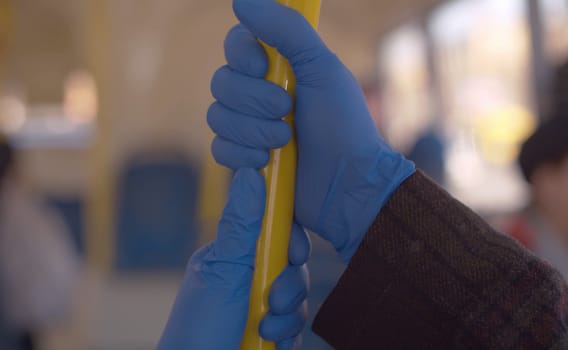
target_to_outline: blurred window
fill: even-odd
[[[78,70],[69,73],[63,84],[63,99],[60,103],[44,104],[31,104],[26,101],[25,94],[21,89],[6,89],[0,93],[0,130],[4,133],[8,134],[18,148],[83,148],[88,146],[92,139],[95,121],[98,111],[98,102],[97,89],[94,78],[88,71]]]
[[[428,76],[425,45],[423,34],[418,26],[411,24],[407,24],[391,32],[379,46],[379,71],[383,80],[382,95],[383,119],[377,123],[382,126],[389,141],[395,148],[405,151],[409,149],[414,141],[429,122],[431,112],[430,97],[428,90]]]
[[[517,172],[516,161],[520,144],[534,130],[535,118],[532,105],[530,58],[530,39],[525,0],[461,0],[446,4],[433,13],[430,23],[430,29],[436,48],[436,63],[438,67],[445,110],[447,114],[445,121],[448,145],[447,164],[448,177],[451,190],[459,197],[480,211],[493,212],[516,210],[525,203],[524,185]]]
[[[385,39],[380,47],[379,64],[385,87],[383,95],[388,128],[385,133],[396,146],[413,144],[418,134],[431,124],[432,107],[428,81],[428,68],[425,35],[429,35],[433,44],[436,77],[440,85],[443,112],[436,124],[444,133],[447,146],[446,167],[449,189],[462,200],[481,212],[492,213],[515,210],[526,203],[526,189],[517,171],[515,162],[520,144],[534,130],[535,120],[531,85],[530,54],[530,36],[527,18],[526,2],[522,0],[456,0],[437,7],[428,18],[428,33],[423,33],[418,26],[405,25],[394,31]]]
[[[91,122],[96,118],[98,110],[98,98],[97,89],[94,77],[87,71],[83,70],[78,70],[69,74],[64,84],[64,98],[63,105],[64,117],[75,123],[87,123]]]

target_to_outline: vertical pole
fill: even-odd
[[[89,0],[87,11],[87,60],[89,68],[94,74],[98,89],[99,105],[93,145],[89,152],[89,185],[87,197],[86,216],[86,232],[87,262],[90,266],[103,273],[107,273],[112,270],[114,253],[114,182],[112,170],[112,143],[111,122],[109,114],[110,57],[109,1],[105,0]]]
[[[429,12],[426,12],[421,16],[419,24],[423,36],[426,62],[426,67],[428,74],[428,87],[431,104],[431,119],[434,124],[440,123],[445,115],[445,111],[442,91],[438,66],[436,60],[437,50],[435,41],[429,27]]]
[[[252,286],[248,320],[241,348],[243,350],[275,350],[275,344],[264,341],[258,333],[259,325],[268,310],[268,296],[272,283],[288,264],[288,248],[293,218],[297,153],[295,135],[291,142],[283,148],[272,151],[270,161],[264,172],[267,189],[267,201],[261,234],[257,246],[257,252]],[[295,81],[292,70],[288,62],[275,49],[265,45],[269,59],[269,70],[266,79],[279,85],[288,91],[293,98],[295,94]],[[303,14],[314,27],[318,27],[321,0],[278,0],[279,2],[296,10]],[[293,113],[284,118],[294,130],[294,118]]]
[[[531,44],[531,60],[532,72],[533,94],[535,101],[535,110],[538,118],[542,120],[546,118],[550,110],[551,99],[550,94],[551,74],[545,50],[545,40],[543,18],[540,0],[527,0],[527,14],[529,23]]]
[[[3,76],[5,67],[6,53],[8,44],[10,40],[10,36],[12,29],[12,4],[10,0],[0,0],[0,80]]]

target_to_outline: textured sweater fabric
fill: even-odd
[[[399,188],[378,215],[338,284],[320,310],[313,325],[313,330],[337,350],[379,349],[568,349],[568,288],[559,274],[508,237],[496,232],[476,214],[452,197],[421,173],[416,173]]]

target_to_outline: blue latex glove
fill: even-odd
[[[236,173],[231,188],[228,201],[218,227],[218,236],[213,243],[198,251],[190,260],[184,280],[158,348],[160,350],[239,350],[247,319],[251,284],[253,273],[256,244],[261,228],[265,202],[265,183],[263,177],[254,169],[241,169]],[[263,338],[277,343],[277,350],[296,350],[301,340],[299,335],[303,329],[306,322],[306,300],[309,281],[305,265],[310,253],[310,243],[308,237],[298,225],[294,225],[290,246],[290,265],[273,284],[269,298],[270,311],[261,324],[260,333]]]
[[[208,123],[217,136],[212,145],[213,154],[219,163],[231,168],[247,167],[262,168],[269,160],[269,149],[281,147],[289,141],[291,132],[282,119],[292,108],[292,100],[283,89],[263,79],[267,71],[267,57],[256,37],[276,48],[290,61],[297,79],[296,122],[299,152],[296,193],[295,214],[298,223],[317,233],[332,243],[344,261],[349,261],[378,213],[398,186],[415,171],[414,164],[390,148],[383,140],[375,128],[360,87],[352,75],[332,52],[328,49],[314,30],[300,14],[271,0],[233,0],[234,11],[241,23],[230,31],[224,45],[228,65],[218,70],[212,79],[212,92],[217,101],[208,111]]]

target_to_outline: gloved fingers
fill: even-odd
[[[268,301],[271,315],[284,315],[292,313],[300,308],[307,298],[309,287],[309,273],[305,264],[301,266],[288,266],[274,282],[271,288]]]
[[[242,339],[247,318],[254,267],[253,267],[257,240],[260,233],[265,204],[265,185],[263,177],[254,169],[241,169],[234,175],[226,206],[220,221],[216,240],[196,253],[190,261],[182,285],[163,335],[158,346],[159,350],[182,349],[208,349],[212,350],[237,349]]]
[[[309,259],[311,252],[311,242],[309,237],[304,229],[298,224],[295,221],[293,224],[289,246],[289,261],[291,265],[298,266],[304,265]]]
[[[210,127],[218,136],[237,144],[251,148],[267,149],[279,148],[284,146],[290,141],[292,134],[290,126],[284,120],[268,120],[256,118],[241,114],[227,108],[217,101],[209,109],[207,116],[207,120]]]
[[[255,117],[266,119],[280,119],[289,114],[292,109],[292,100],[289,94],[282,88],[275,84],[263,79],[252,78],[237,72],[228,66],[224,66],[217,71],[212,78],[211,87],[211,91],[214,97],[225,106],[239,113]]]
[[[246,147],[232,142],[221,137],[217,136],[212,143],[211,150],[216,162],[233,170],[236,170],[242,168],[247,168],[260,169],[266,166],[270,158],[270,154],[268,150],[262,150]]]
[[[234,70],[242,74],[255,78],[264,78],[268,70],[268,60],[266,52],[262,46],[249,30],[240,23],[230,30],[225,40],[224,46],[225,50],[225,56],[229,66]]]
[[[292,313],[285,315],[274,315],[270,313],[264,318],[260,325],[260,334],[262,338],[268,341],[275,342],[277,343],[299,335],[302,331],[306,323],[307,317],[307,304],[305,301],[301,308]]]
[[[309,78],[310,74],[305,74],[308,69],[311,73],[321,71],[320,67],[322,58],[336,58],[326,46],[310,23],[298,12],[273,0],[233,0],[233,6],[234,12],[243,25],[247,27],[254,35],[276,49],[289,60],[295,72],[299,82]]]
[[[276,349],[279,350],[299,350],[302,344],[302,336],[301,334],[296,337],[287,339],[277,343],[276,345]]]
[[[264,179],[258,171],[245,168],[237,171],[233,179],[228,196],[228,200],[219,223],[217,236],[210,255],[206,260],[216,262],[232,263],[233,264],[254,266],[254,261],[257,241],[260,234],[264,213],[266,192]]]

